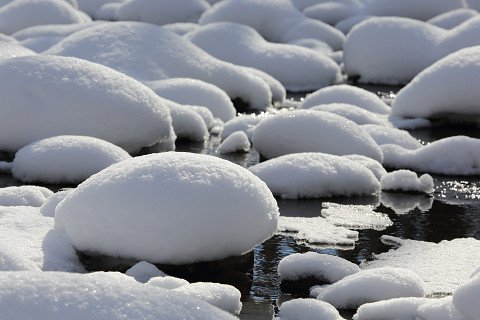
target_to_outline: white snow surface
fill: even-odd
[[[154,277],[149,280],[148,280],[147,284],[150,285],[160,288],[166,289],[170,289],[169,290],[178,288],[189,283],[187,280],[175,277],[169,276],[160,276],[158,277]]]
[[[361,271],[345,277],[337,282],[328,286],[316,287],[312,289],[310,294],[318,299],[331,304],[337,308],[345,309],[354,308],[366,303],[402,297],[423,297],[426,293],[424,281],[414,272],[406,269],[386,267],[366,270]]]
[[[175,134],[178,139],[185,139],[193,141],[203,141],[207,139],[209,135],[208,130],[207,124],[204,119],[197,111],[194,107],[175,103],[175,102],[162,99],[165,104],[169,109],[172,120],[172,124]]]
[[[35,55],[36,53],[20,44],[15,42],[0,42],[0,60],[16,57]]]
[[[315,90],[333,84],[341,79],[340,68],[335,62],[325,55],[321,55],[309,49],[288,44],[267,42],[254,28],[248,26],[229,22],[218,22],[205,25],[186,35],[188,39],[201,48],[218,59],[236,64],[255,68],[264,71],[280,81],[287,90],[292,92],[301,91],[299,92]]]
[[[38,182],[54,184],[67,183],[78,183],[83,181],[92,175],[115,163],[132,158],[129,154],[121,148],[103,140],[91,137],[83,136],[56,136],[31,143],[24,147],[17,152],[13,161],[12,174],[15,178],[24,182]]]
[[[11,34],[24,28],[36,25],[53,24],[84,23],[91,22],[91,18],[84,13],[76,9],[65,1],[61,0],[14,0],[0,8],[0,32],[6,34]]]
[[[334,25],[340,21],[356,15],[360,13],[360,10],[363,6],[360,1],[322,1],[322,2],[315,4],[304,9],[303,12],[307,17],[319,20],[328,24]]]
[[[344,205],[328,202],[324,202],[322,205],[321,215],[329,222],[337,226],[345,227],[351,229],[369,229],[382,230],[389,226],[393,225],[393,223],[386,214],[374,211],[375,207],[367,205]]]
[[[34,318],[40,320],[58,320],[62,319],[79,320],[85,319],[96,320],[144,319],[150,320],[157,319],[177,320],[212,319],[232,320],[236,318],[221,310],[208,304],[172,291],[157,288],[139,283],[128,277],[121,274],[100,272],[86,275],[54,272],[5,272],[0,274],[0,309],[2,316],[8,319],[20,319],[25,320]]]
[[[476,320],[480,319],[480,308],[477,301],[480,301],[480,274],[472,276],[469,280],[457,287],[453,293],[453,303],[456,309],[462,314],[469,319]]]
[[[248,169],[265,182],[273,194],[287,199],[306,198],[314,198],[338,196],[369,195],[380,192],[380,185],[378,180],[370,169],[363,165],[352,160],[339,156],[321,153],[315,153],[292,153],[269,160],[250,167]]]
[[[383,160],[382,152],[371,136],[358,125],[347,119],[338,115],[326,112],[310,110],[297,110],[293,111],[281,113],[268,117],[256,126],[252,138],[252,143],[254,148],[263,156],[268,159],[292,153],[307,152],[319,152],[337,155],[358,154],[369,157],[380,162]],[[335,136],[335,140],[330,138]]]
[[[392,144],[397,145],[406,149],[417,149],[423,146],[417,139],[410,135],[409,131],[398,129],[393,127],[371,124],[363,125],[362,126],[363,129],[368,132],[378,145]]]
[[[92,17],[98,19],[96,15],[97,11],[104,5],[110,3],[119,3],[125,1],[123,0],[76,0],[78,4],[78,8],[83,11],[90,15]]]
[[[427,174],[423,174],[419,178],[415,172],[408,170],[397,170],[388,173],[384,175],[380,181],[382,190],[397,191],[407,191],[425,193],[429,194],[434,192],[434,182],[432,177]]]
[[[462,8],[454,10],[443,13],[428,20],[427,22],[433,25],[446,29],[451,29],[459,25],[469,19],[477,15],[478,15],[478,11],[468,8]]]
[[[75,58],[39,55],[0,60],[0,79],[2,83],[0,93],[3,102],[0,108],[0,150],[15,151],[37,140],[58,135],[82,135],[91,136],[105,140],[117,145],[130,152],[137,152],[142,148],[170,138],[171,120],[168,110],[155,93],[145,86],[131,78],[104,66]]]
[[[54,217],[55,215],[55,210],[57,206],[69,193],[73,191],[73,188],[67,188],[59,191],[48,197],[44,202],[40,208],[40,212],[43,216],[48,217]]]
[[[380,180],[382,176],[386,174],[387,172],[382,165],[382,164],[375,160],[371,158],[365,156],[353,154],[354,155],[346,155],[341,157],[346,158],[352,160],[358,164],[360,164],[368,168],[375,176],[378,180]]]
[[[49,49],[44,53],[68,56],[73,56],[105,65],[145,82],[179,77],[194,78],[214,84],[223,90],[232,98],[240,98],[253,108],[261,109],[271,104],[272,94],[268,85],[265,81],[243,68],[219,60],[211,56],[184,38],[161,27],[139,22],[114,22],[112,23],[104,23],[73,34]]]
[[[390,124],[387,119],[386,115],[380,115],[376,113],[371,112],[357,106],[351,104],[341,103],[330,103],[326,104],[321,104],[307,109],[312,110],[323,111],[333,113],[346,118],[354,122],[359,125],[365,125],[370,124],[382,126],[382,127],[391,125]]]
[[[99,252],[109,255],[140,259],[156,263],[187,263],[220,259],[235,255],[241,255],[253,249],[255,245],[269,238],[277,230],[278,208],[275,200],[267,186],[249,171],[228,161],[211,156],[177,152],[167,152],[138,157],[115,164],[86,180],[63,200],[57,207],[55,218],[60,221],[73,244],[78,250]]]
[[[236,152],[246,152],[250,150],[251,145],[247,135],[242,131],[236,131],[228,136],[225,140],[221,142],[216,151],[221,154]]]
[[[137,281],[143,283],[147,283],[151,278],[158,277],[163,277],[167,275],[160,270],[154,265],[145,261],[140,261],[126,271],[125,274],[132,277]]]
[[[172,290],[181,293],[186,296],[192,297],[210,304],[234,315],[238,315],[242,308],[242,303],[240,302],[241,294],[239,290],[230,285],[216,283],[199,282],[187,284]]]
[[[338,311],[331,305],[327,303],[314,299],[308,298],[306,299],[295,299],[285,302],[280,305],[280,320],[315,320],[319,319],[326,320],[343,320]]]
[[[45,203],[46,199],[53,195],[53,192],[48,189],[43,187],[35,186],[23,185],[25,186],[15,186],[0,188],[0,206],[21,206],[40,207]]]
[[[282,280],[299,280],[303,278],[313,277],[325,282],[332,283],[337,282],[346,276],[360,271],[360,268],[355,264],[336,256],[314,252],[308,252],[306,253],[297,253],[287,256],[280,261],[278,265],[278,273]]]
[[[367,262],[360,267],[369,269],[387,266],[409,269],[415,272],[425,281],[428,294],[436,293],[445,294],[452,293],[455,288],[462,283],[468,280],[472,272],[478,267],[480,259],[480,241],[472,238],[461,238],[448,241],[446,240],[436,243],[402,239],[389,236],[382,236],[383,241],[400,246],[398,249],[388,251],[375,256],[375,260]]]
[[[241,114],[225,123],[219,135],[221,140],[225,140],[228,136],[237,131],[244,131],[250,139],[253,131],[253,130],[260,122],[266,118],[267,114],[264,113],[259,115],[253,114]]]
[[[179,22],[175,23],[172,23],[164,25],[162,27],[179,35],[182,36],[192,31],[193,31],[199,27],[199,24],[195,23],[187,22]]]

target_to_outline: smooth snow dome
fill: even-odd
[[[306,96],[300,107],[306,109],[320,105],[334,103],[344,103],[354,105],[371,112],[382,114],[390,114],[390,108],[376,95],[364,89],[344,84],[327,87],[320,89]]]
[[[380,192],[380,185],[378,180],[372,172],[368,168],[349,159],[333,155],[321,153],[294,153],[275,158],[250,167],[248,169],[265,182],[273,194],[287,199],[306,198],[314,198],[338,196],[369,195]]]
[[[358,154],[366,156],[381,162],[383,158],[382,152],[369,134],[356,124],[343,117],[331,113],[319,111],[299,110],[294,110],[296,111],[280,113],[267,118],[257,125],[253,133],[252,139],[253,147],[263,156],[268,159],[292,153],[309,152],[319,152],[337,155]]]
[[[316,320],[320,319],[325,320],[340,320],[345,319],[340,316],[338,311],[331,305],[322,301],[314,299],[292,299],[294,300],[287,301],[281,304],[280,309],[280,320]]]
[[[374,211],[374,207],[366,205],[343,205],[334,203],[324,202],[322,205],[321,215],[329,222],[337,226],[342,226],[351,229],[369,229],[382,230],[394,224],[393,223],[386,214]]]
[[[195,78],[214,84],[223,90],[232,98],[238,98],[258,109],[264,108],[270,104],[272,99],[272,94],[267,83],[263,80],[242,68],[219,60],[209,55],[186,39],[158,26],[137,22],[118,22],[114,23],[105,23],[78,32],[68,37],[44,53],[68,56],[73,56],[102,64],[110,67],[142,81],[151,81],[177,77]]]
[[[480,308],[477,301],[480,301],[480,275],[474,276],[465,283],[456,288],[453,294],[453,303],[457,310],[462,314],[467,317],[471,319],[476,320],[480,319]]]
[[[182,294],[208,303],[234,315],[238,315],[242,308],[242,303],[240,302],[241,294],[239,290],[230,285],[215,283],[197,282],[195,283],[187,284],[173,290]]]
[[[4,6],[0,7],[0,32],[6,34],[11,34],[24,28],[36,25],[51,24],[58,24],[81,23],[91,22],[91,18],[84,13],[76,9],[66,2],[61,0],[15,0]]]
[[[223,90],[216,86],[207,82],[196,79],[182,78],[172,78],[168,79],[149,82],[145,84],[150,87],[153,91],[163,98],[174,101],[180,104],[195,105],[207,107],[212,112],[213,116],[219,118],[224,121],[228,121],[236,116],[236,110],[232,102],[227,94]]]
[[[151,285],[160,288],[167,289],[169,290],[178,288],[189,283],[187,280],[175,277],[169,276],[161,276],[157,277],[154,277],[150,279],[146,284]]]
[[[424,281],[415,273],[406,269],[385,267],[366,270],[361,271],[345,277],[334,284],[324,287],[315,288],[311,292],[316,298],[331,304],[337,308],[344,309],[355,308],[365,303],[402,297],[423,297],[426,293]]]
[[[334,25],[340,21],[355,15],[359,13],[359,10],[363,7],[360,1],[355,2],[355,1],[348,2],[336,1],[326,1],[307,7],[303,12],[307,17],[319,20],[331,25]]]
[[[172,120],[172,124],[175,134],[178,139],[185,139],[193,141],[203,141],[207,139],[209,135],[208,128],[206,123],[202,117],[194,108],[190,106],[182,105],[163,99],[169,110]]]
[[[17,152],[13,161],[12,173],[15,178],[25,182],[39,182],[55,184],[66,183],[78,183],[86,179],[92,175],[113,164],[131,158],[129,154],[121,148],[103,140],[91,137],[81,136],[58,136],[45,139],[30,144],[24,147]]]
[[[5,42],[6,43],[0,42],[0,60],[16,57],[35,55],[36,53],[33,51],[17,43],[13,42],[9,43]]]
[[[408,170],[397,170],[388,173],[382,177],[380,181],[382,190],[401,191],[419,192],[424,193],[433,193],[434,189],[434,185],[433,178],[427,174],[423,174],[419,178],[415,172]]]
[[[199,24],[195,23],[187,22],[176,22],[178,23],[174,23],[163,25],[162,27],[177,34],[182,36],[188,33],[189,32],[193,31],[199,27]]]
[[[333,113],[346,118],[354,122],[359,125],[372,124],[384,126],[388,126],[389,124],[385,116],[374,113],[361,108],[357,106],[351,104],[341,103],[330,103],[326,104],[322,104],[309,108],[311,110],[315,110],[329,112]]]
[[[138,157],[113,165],[88,179],[80,185],[57,206],[55,218],[61,221],[68,236],[77,250],[98,252],[109,255],[140,259],[155,263],[186,263],[219,259],[243,254],[253,249],[255,245],[269,238],[276,230],[278,215],[278,207],[270,191],[264,183],[247,170],[228,161],[210,156],[177,152],[168,152]]]
[[[397,145],[403,148],[411,150],[421,148],[423,145],[406,130],[402,130],[392,127],[385,126],[372,124],[362,125],[363,129],[368,132],[378,145],[392,144]]]
[[[382,164],[375,160],[365,156],[359,155],[346,155],[341,157],[346,158],[354,161],[358,164],[360,164],[368,168],[375,176],[378,180],[380,180],[382,176],[386,174],[387,172],[383,166],[382,165]]]
[[[98,273],[87,275],[82,275],[67,273],[35,272],[6,272],[0,274],[0,311],[3,317],[10,319],[41,319],[61,320],[67,318],[73,320],[89,319],[94,320],[147,319],[191,320],[222,319],[232,320],[236,318],[221,310],[199,300],[184,296],[169,290],[164,290],[138,283],[128,277],[113,276],[108,273]]]
[[[162,277],[167,275],[160,270],[154,265],[145,261],[140,261],[125,272],[125,274],[132,277],[137,281],[143,283],[147,283],[151,278],[156,277]]]
[[[2,100],[0,107],[0,150],[15,151],[35,141],[49,137],[68,134],[93,136],[113,143],[130,152],[137,152],[143,147],[169,139],[171,126],[171,120],[168,110],[155,93],[137,81],[109,68],[80,59],[54,56],[35,55],[0,61],[0,78],[2,82],[0,93]]]
[[[110,3],[119,3],[125,1],[123,0],[77,0],[78,6],[79,9],[85,12],[91,16],[98,19],[96,15],[97,11],[104,5]]]
[[[180,1],[174,0],[128,0],[121,3],[118,7],[116,14],[116,19],[121,20],[140,21],[160,25],[178,22],[197,22],[204,11],[210,8],[210,4],[204,0],[184,0]]]
[[[216,58],[236,64],[255,68],[264,71],[280,81],[288,91],[309,91],[330,85],[340,80],[340,68],[335,62],[326,56],[320,55],[309,49],[287,44],[267,42],[253,27],[227,22],[219,22],[205,25],[188,34],[187,38],[195,44]]]
[[[427,22],[433,25],[446,29],[451,29],[459,25],[469,19],[479,14],[477,10],[466,8],[461,8],[459,9],[453,10],[439,15],[428,20]]]
[[[250,142],[246,134],[242,131],[236,131],[227,137],[218,147],[216,151],[221,154],[236,152],[240,151],[241,152],[246,152],[250,150]]]
[[[40,208],[40,212],[43,216],[50,217],[54,217],[55,215],[55,210],[58,204],[72,191],[73,191],[73,188],[66,188],[68,189],[63,189],[48,197],[44,202]]]
[[[392,115],[403,117],[418,117],[429,118],[442,117],[453,114],[457,115],[478,116],[480,113],[478,102],[480,95],[476,90],[471,90],[471,87],[462,85],[463,83],[473,83],[480,78],[480,62],[477,57],[480,53],[480,46],[476,46],[458,51],[440,60],[423,71],[414,78],[407,86],[400,90],[392,105]]]
[[[10,187],[0,188],[0,206],[22,206],[41,207],[44,203],[47,198],[53,195],[53,192],[48,189],[43,187],[33,186],[12,186]]]
[[[450,175],[476,175],[480,174],[480,139],[463,136],[454,136],[435,141],[416,150],[408,150],[398,146],[389,144],[382,146],[384,156],[384,165],[392,168],[407,169],[423,172]]]
[[[333,283],[338,281],[346,276],[360,271],[360,269],[357,265],[337,256],[312,252],[308,252],[306,253],[297,253],[289,255],[281,260],[278,265],[278,273],[282,280],[298,280],[305,278],[313,277],[328,283]]]

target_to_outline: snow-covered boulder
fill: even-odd
[[[322,1],[321,2],[308,7],[303,10],[303,12],[307,17],[319,20],[328,24],[334,25],[340,21],[359,14],[360,10],[363,6],[361,2],[357,0],[347,1],[340,1]]]
[[[351,30],[354,27],[361,22],[367,19],[373,17],[369,15],[358,14],[360,15],[355,15],[340,21],[336,24],[335,23],[335,28],[336,28],[341,31],[345,34],[347,35]]]
[[[318,319],[327,320],[343,320],[338,311],[331,305],[322,301],[318,300],[309,298],[310,299],[296,299],[285,302],[281,304],[280,309],[280,320],[314,320]]]
[[[184,139],[194,141],[203,141],[207,139],[209,135],[208,130],[207,124],[200,114],[191,106],[181,105],[174,102],[163,99],[169,110],[172,120],[172,125],[177,139]]]
[[[473,9],[465,8],[461,8],[443,13],[428,20],[427,22],[438,27],[446,29],[451,29],[459,25],[469,19],[478,15],[478,11]]]
[[[12,186],[10,187],[0,188],[0,206],[23,206],[40,207],[43,205],[47,198],[53,195],[53,192],[46,188],[37,186]]]
[[[228,161],[210,156],[176,152],[168,152],[134,158],[114,165],[89,178],[73,191],[57,206],[55,219],[59,220],[77,250],[90,251],[116,256],[145,260],[154,263],[187,263],[220,259],[235,255],[241,255],[253,249],[255,245],[270,237],[276,231],[278,212],[276,202],[266,185],[247,170]]]
[[[372,124],[382,126],[387,126],[389,125],[388,121],[386,117],[366,110],[357,106],[351,104],[341,103],[330,103],[326,104],[322,104],[309,108],[311,110],[315,110],[328,112],[333,113],[346,118],[354,122],[359,125]]]
[[[199,24],[195,23],[187,22],[176,22],[178,23],[174,23],[163,25],[162,27],[179,35],[182,36],[192,31],[193,31],[199,27]]]
[[[303,198],[314,198],[338,196],[369,195],[379,192],[380,184],[374,174],[368,168],[349,159],[339,156],[321,153],[292,153],[275,158],[250,167],[249,170],[266,182],[272,193],[281,197],[290,199]]]
[[[216,58],[236,64],[255,68],[266,72],[281,82],[288,91],[311,91],[330,85],[340,80],[340,68],[335,62],[326,56],[320,55],[309,49],[287,44],[267,42],[253,27],[227,22],[219,22],[205,25],[188,34],[187,38],[195,44]]]
[[[76,9],[65,1],[59,0],[14,0],[0,8],[0,32],[6,34],[11,34],[24,28],[36,25],[55,24],[84,23],[91,22],[91,18],[84,13]]]
[[[154,265],[145,261],[140,261],[125,272],[125,274],[133,278],[137,281],[143,283],[147,283],[151,278],[158,277],[163,277],[167,275],[160,270]]]
[[[54,194],[50,196],[45,200],[40,208],[40,212],[43,216],[50,217],[54,217],[55,215],[55,210],[58,204],[72,191],[73,191],[73,188],[64,188],[66,189],[62,189]]]
[[[344,84],[327,87],[320,89],[306,96],[300,107],[306,109],[323,104],[338,103],[344,103],[353,105],[374,113],[382,114],[386,114],[390,113],[390,108],[376,95],[364,89],[353,86]]]
[[[78,183],[86,179],[92,175],[113,164],[131,158],[129,154],[119,147],[100,139],[83,136],[58,136],[45,139],[30,144],[19,150],[15,155],[12,166],[12,173],[15,178],[25,182],[39,182],[55,184],[66,183]]]
[[[123,318],[133,319],[210,320],[217,319],[232,320],[237,318],[209,304],[169,290],[164,290],[139,283],[128,277],[120,274],[98,273],[83,275],[69,273],[37,272],[13,272],[11,273],[0,273],[0,313],[7,319],[31,319],[32,315],[37,319],[70,319],[115,320]]]
[[[453,294],[453,303],[456,309],[463,315],[469,319],[473,319],[476,320],[480,318],[480,307],[478,303],[480,300],[480,274],[472,276],[467,282],[462,284],[456,288]]]
[[[223,127],[221,132],[219,133],[219,137],[223,140],[233,133],[237,131],[244,131],[250,139],[254,129],[260,122],[266,118],[265,114],[261,115],[251,114],[241,114],[225,123]]]
[[[400,146],[406,149],[417,149],[423,146],[422,144],[407,131],[388,126],[371,124],[362,125],[362,129],[368,132],[375,141],[379,146],[387,144],[392,144]]]
[[[345,118],[328,112],[303,110],[296,110],[296,111],[280,113],[267,118],[258,124],[255,128],[252,138],[253,147],[263,156],[268,159],[292,153],[307,152],[319,152],[337,155],[357,154],[364,155],[381,162],[383,158],[382,152],[368,133],[364,131],[361,127]]]
[[[139,21],[159,25],[163,25],[178,22],[197,22],[204,11],[210,8],[210,4],[204,0],[185,0],[181,1],[173,0],[128,0],[120,3],[115,14],[117,20],[128,21]]]
[[[103,5],[111,3],[119,3],[125,1],[123,0],[77,0],[79,10],[81,10],[85,12],[95,19],[99,19],[98,15],[97,17],[97,12]]]
[[[341,157],[346,158],[352,160],[358,164],[360,164],[368,168],[374,175],[378,180],[380,180],[382,176],[386,174],[387,172],[380,162],[377,161],[371,158],[365,156],[354,154],[350,155],[345,155]]]
[[[238,98],[258,109],[264,108],[270,104],[272,99],[272,94],[268,85],[263,80],[242,68],[219,60],[211,56],[187,40],[172,32],[157,26],[139,22],[119,22],[115,23],[104,23],[73,34],[49,49],[44,53],[67,56],[73,56],[105,65],[142,81],[148,81],[161,80],[174,77],[183,77],[199,79],[216,85],[225,91],[232,99]]]
[[[169,290],[178,288],[189,283],[187,280],[180,278],[169,276],[157,276],[159,277],[154,277],[150,279],[146,284],[151,285],[160,288],[167,289]]]
[[[241,152],[249,152],[251,144],[245,132],[241,131],[236,131],[228,136],[218,147],[216,151],[221,154],[236,152],[240,151]]]
[[[423,174],[419,178],[415,172],[408,170],[397,170],[388,173],[382,177],[380,181],[381,185],[381,189],[385,191],[402,191],[406,192],[433,193],[434,189],[434,185],[433,178],[427,174]]]

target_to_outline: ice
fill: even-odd
[[[433,179],[429,174],[423,174],[419,178],[415,172],[408,170],[397,170],[388,173],[382,177],[380,181],[382,190],[390,191],[411,192],[415,192],[431,194],[434,190],[434,184]]]
[[[325,202],[322,204],[324,208],[321,211],[321,215],[329,222],[337,226],[345,227],[351,229],[369,229],[382,230],[394,224],[393,223],[386,214],[374,211],[374,206],[354,205],[344,205],[333,203]]]
[[[246,134],[242,131],[236,131],[228,136],[218,147],[216,151],[221,154],[224,154],[234,152],[246,152],[250,150],[250,142]]]
[[[309,298],[307,299],[296,299],[285,302],[281,304],[280,309],[280,320],[316,320],[320,319],[325,320],[343,320],[343,319],[335,308],[331,305],[322,301],[314,299]]]

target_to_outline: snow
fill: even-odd
[[[348,34],[354,26],[367,19],[372,17],[373,16],[358,14],[360,15],[355,15],[340,21],[336,24],[335,23],[335,28],[336,28],[341,31],[345,34]]]
[[[342,227],[337,227],[327,221],[321,217],[306,218],[300,217],[288,217],[280,216],[278,223],[278,233],[283,235],[292,237],[300,241],[307,241],[308,244],[313,245],[328,245],[329,248],[334,247],[353,247],[358,239],[358,232]]]
[[[0,60],[16,57],[35,55],[36,53],[33,51],[25,47],[20,44],[13,42],[0,42]]]
[[[14,0],[0,8],[0,32],[6,34],[11,34],[24,28],[36,25],[51,24],[86,23],[91,22],[91,18],[84,13],[76,9],[66,2],[62,0]]]
[[[303,10],[303,12],[307,17],[319,20],[328,24],[334,25],[340,21],[355,15],[358,14],[362,6],[361,2],[359,1],[344,2],[340,1],[326,1],[308,7]]]
[[[329,222],[337,226],[342,226],[351,229],[369,229],[382,230],[394,224],[393,223],[386,214],[374,211],[375,207],[366,205],[343,205],[334,203],[324,202],[322,205],[321,215]]]
[[[230,285],[215,283],[197,282],[195,283],[187,284],[172,290],[182,294],[208,303],[234,315],[238,315],[241,311],[242,305],[240,301],[241,295],[240,291],[234,287]]]
[[[383,242],[393,243],[400,248],[388,251],[375,256],[375,260],[367,262],[360,267],[365,268],[376,268],[386,266],[396,267],[408,269],[414,271],[425,281],[428,294],[447,294],[452,292],[459,285],[468,280],[471,274],[478,266],[478,261],[480,261],[480,241],[472,238],[454,239],[450,241],[444,240],[438,243],[402,239],[389,236],[382,236]]]
[[[58,135],[86,135],[102,139],[117,145],[130,152],[137,152],[143,147],[170,139],[171,119],[168,110],[159,99],[157,95],[139,82],[109,68],[80,59],[54,56],[33,55],[0,61],[0,79],[2,83],[0,94],[4,102],[0,107],[0,113],[9,117],[0,116],[0,150],[15,151],[37,140]]]
[[[0,188],[0,206],[23,206],[40,207],[44,204],[45,200],[54,193],[48,189],[43,187],[33,186],[26,186],[15,186]]]
[[[99,9],[104,5],[110,3],[119,3],[125,1],[123,0],[77,0],[78,6],[79,9],[85,12],[91,16],[96,19],[99,19],[96,14]]]
[[[361,127],[345,118],[328,112],[303,110],[295,110],[295,111],[280,113],[267,118],[257,125],[253,133],[252,140],[253,147],[263,156],[268,159],[292,153],[307,152],[322,152],[337,155],[358,154],[366,156],[381,162],[383,158],[381,150],[368,133],[364,131]],[[335,136],[335,140],[330,138]]]
[[[269,105],[272,99],[272,94],[266,82],[255,75],[240,67],[219,60],[209,55],[186,39],[158,26],[137,22],[117,22],[115,23],[104,23],[73,34],[48,50],[44,53],[68,56],[73,56],[105,65],[145,82],[177,77],[183,77],[199,79],[216,85],[227,93],[233,99],[238,97],[255,109],[262,109]]]
[[[178,104],[172,101],[168,101],[164,98],[163,101],[167,106],[170,112],[172,120],[172,125],[177,139],[185,139],[193,141],[203,141],[208,139],[209,134],[207,125],[201,115],[197,113],[195,109],[191,107],[184,105]]]
[[[366,110],[357,106],[351,104],[341,103],[328,103],[326,104],[322,104],[309,108],[311,110],[323,111],[333,113],[346,118],[354,122],[359,125],[363,125],[370,124],[382,126],[387,126],[389,125],[388,121],[385,116],[374,113]]]
[[[273,194],[287,199],[308,198],[314,198],[338,196],[369,195],[380,192],[380,185],[378,180],[370,169],[361,164],[349,159],[338,156],[321,153],[293,153],[272,159],[250,167],[248,169],[265,182]]]
[[[55,219],[60,221],[76,249],[83,251],[92,251],[115,256],[144,260],[154,263],[178,264],[214,260],[243,254],[253,249],[255,245],[267,239],[275,232],[278,218],[278,207],[270,191],[264,183],[247,170],[228,161],[210,156],[178,152],[168,152],[138,157],[115,164],[86,180],[63,200],[57,207]]]
[[[24,182],[40,182],[53,184],[68,183],[78,183],[86,179],[92,175],[113,164],[131,158],[127,152],[120,148],[103,140],[91,137],[81,136],[57,136],[34,142],[24,147],[17,152],[13,161],[12,173],[15,178]]]
[[[375,176],[378,180],[380,180],[382,176],[386,174],[388,172],[383,168],[382,164],[375,160],[365,156],[359,155],[346,155],[341,157],[355,161],[358,164],[360,164],[368,168]]]
[[[176,22],[178,23],[174,23],[163,25],[162,27],[177,34],[182,36],[188,33],[189,32],[193,31],[199,27],[200,26],[196,23],[186,22]]]
[[[120,3],[115,16],[117,20],[140,21],[153,24],[162,25],[178,22],[197,22],[203,12],[210,8],[210,4],[204,0],[184,0],[180,1],[174,0],[127,0]]]
[[[376,125],[374,124],[362,125],[363,129],[368,132],[378,145],[392,144],[397,145],[406,149],[417,149],[423,146],[417,139],[410,135],[408,131],[386,126]]]
[[[433,178],[427,174],[423,174],[419,178],[415,172],[408,170],[397,170],[388,173],[382,177],[380,181],[381,185],[381,189],[387,191],[394,191],[415,192],[431,194],[434,190],[434,185]]]
[[[50,196],[45,200],[40,208],[40,212],[43,216],[48,217],[54,217],[55,215],[55,210],[57,206],[69,193],[73,191],[73,188],[67,188],[61,190]]]
[[[287,43],[312,49],[319,53],[330,56],[333,52],[331,47],[326,43],[322,41],[310,38],[307,38],[303,39],[299,39],[293,40]]]
[[[422,212],[426,212],[432,208],[433,202],[433,197],[428,196],[424,195],[415,195],[396,193],[391,193],[385,192],[380,195],[382,205],[393,210],[397,214],[406,214],[412,211],[417,208]]]
[[[236,131],[228,136],[218,147],[216,151],[221,154],[224,154],[234,152],[248,152],[250,149],[250,142],[246,134],[242,131]]]
[[[163,98],[174,101],[180,104],[194,105],[207,107],[212,112],[213,116],[219,118],[224,121],[227,121],[235,117],[236,113],[235,107],[226,93],[215,85],[200,80],[187,78],[171,78],[169,79],[154,81],[146,83],[153,91]]]
[[[306,96],[304,101],[302,103],[301,108],[305,109],[324,104],[335,103],[344,103],[354,105],[374,113],[385,114],[390,114],[390,108],[376,95],[364,89],[344,84],[340,85],[332,86],[320,89]]]
[[[188,39],[201,48],[218,59],[236,64],[255,68],[264,71],[280,81],[287,90],[293,92],[311,91],[337,82],[341,78],[339,66],[332,60],[309,49],[288,44],[268,42],[252,27],[229,22],[208,23],[186,35]]]
[[[470,319],[476,320],[480,319],[480,308],[477,301],[480,301],[480,275],[476,274],[478,275],[473,276],[468,280],[464,283],[457,287],[453,293],[453,303],[456,309],[462,314],[466,317]]]
[[[468,8],[462,8],[454,10],[443,13],[428,20],[427,22],[433,25],[446,29],[451,29],[459,25],[469,19],[477,15],[478,15],[478,11]]]
[[[169,276],[160,276],[158,277],[154,277],[149,280],[148,280],[147,284],[150,285],[160,288],[166,289],[170,289],[169,290],[178,288],[189,283],[187,280],[175,277]]]
[[[296,299],[284,302],[280,306],[280,320],[314,320],[318,319],[327,320],[341,320],[343,319],[335,308],[329,304],[318,300],[308,298],[310,299]]]
[[[225,140],[228,136],[237,131],[242,131],[246,133],[250,138],[254,128],[263,120],[265,119],[266,114],[261,115],[251,114],[241,114],[225,123],[222,130],[219,134],[220,140]]]
[[[320,282],[334,283],[349,275],[353,274],[360,271],[360,269],[357,265],[337,256],[312,252],[305,253],[297,253],[289,255],[281,260],[278,265],[278,273],[282,280],[298,280],[304,278],[312,277],[317,278]]]
[[[170,320],[217,319],[231,320],[236,318],[208,304],[169,290],[164,290],[138,283],[129,277],[104,273],[98,273],[87,275],[81,275],[68,273],[36,272],[12,272],[8,273],[0,273],[0,311],[3,317],[10,319],[31,319],[33,315],[35,319],[44,320],[48,319],[58,320],[67,318],[73,320],[87,319],[96,320],[141,319],[166,319]]]
[[[421,278],[415,273],[409,270],[398,268],[384,267],[364,270],[345,277],[334,284],[322,287],[314,287],[310,294],[318,299],[331,304],[336,308],[345,309],[355,308],[365,303],[402,297],[422,297],[426,294],[425,284]]]
[[[464,136],[453,136],[435,141],[416,150],[408,150],[398,146],[389,144],[382,146],[384,157],[383,165],[394,168],[403,168],[423,172],[447,175],[478,175],[480,172],[480,153],[479,155],[480,140]]]
[[[132,277],[137,281],[143,283],[147,283],[151,278],[156,277],[162,277],[167,275],[160,270],[154,265],[145,261],[140,261],[126,271],[125,274]]]

